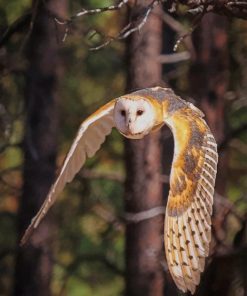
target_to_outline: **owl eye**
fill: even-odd
[[[126,111],[125,110],[121,110],[120,113],[121,115],[125,117],[126,115]]]
[[[136,114],[138,115],[136,116],[139,116],[143,114],[145,112],[142,110],[137,110]]]

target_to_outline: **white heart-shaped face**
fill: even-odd
[[[153,107],[149,101],[143,98],[137,99],[133,99],[122,97],[117,100],[114,109],[114,120],[116,128],[125,136],[129,138],[133,138],[137,139],[142,137],[149,133],[153,126],[155,121],[155,112]]]

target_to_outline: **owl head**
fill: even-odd
[[[123,135],[128,138],[136,139],[140,139],[147,135],[154,126],[155,118],[155,112],[154,108],[150,102],[150,101],[142,97],[138,97],[121,97],[116,101],[114,109],[114,122],[116,127],[119,131]]]

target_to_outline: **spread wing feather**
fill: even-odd
[[[216,175],[218,155],[216,142],[207,125],[200,114],[189,108],[176,112],[167,122],[172,130],[175,140],[175,150],[170,180],[170,189],[165,220],[165,246],[168,265],[171,274],[175,282],[180,289],[185,292],[189,290],[193,294],[200,280],[200,273],[204,270],[205,262],[205,258],[209,253],[209,245],[211,238],[211,218],[213,201],[214,187]]]
[[[75,175],[82,167],[88,157],[92,157],[100,147],[105,140],[106,135],[109,135],[114,125],[113,120],[113,111],[115,100],[113,100],[102,107],[83,122],[80,127],[76,137],[68,153],[58,176],[55,182],[52,186],[41,208],[35,217],[33,218],[31,223],[27,229],[20,243],[24,244],[28,239],[33,231],[38,225],[63,189],[65,185],[73,179]]]

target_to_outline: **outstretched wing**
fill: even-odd
[[[113,109],[115,104],[115,100],[112,100],[98,110],[84,121],[81,125],[74,141],[68,153],[58,176],[55,182],[52,186],[41,208],[35,217],[33,218],[31,223],[27,229],[21,241],[22,246],[28,239],[33,231],[38,225],[49,209],[52,206],[59,194],[63,189],[67,182],[70,182],[83,165],[85,162],[87,157],[92,157],[100,147],[105,140],[106,135],[109,135],[114,125],[113,118]]]
[[[178,111],[167,121],[174,135],[175,150],[170,180],[170,189],[165,219],[165,246],[168,265],[171,274],[177,286],[184,292],[189,291],[193,294],[200,280],[200,273],[204,270],[205,260],[209,252],[209,245],[211,238],[211,219],[214,189],[218,158],[216,142],[209,128],[203,119],[201,114],[194,109],[186,108]]]

